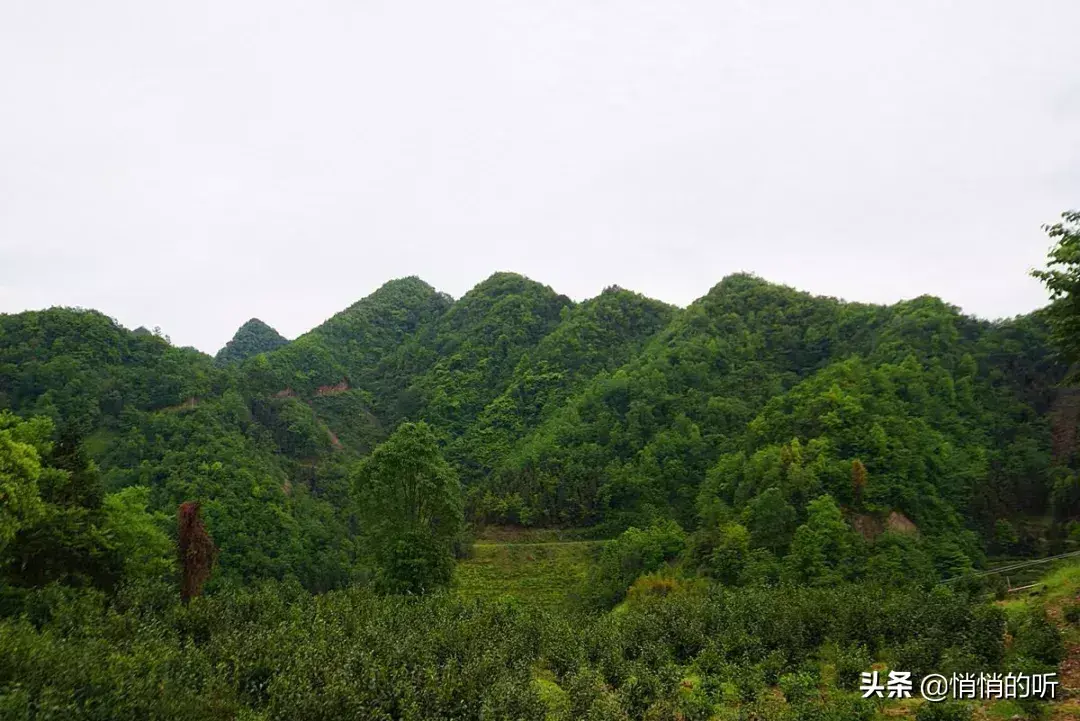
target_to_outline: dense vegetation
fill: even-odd
[[[816,297],[745,274],[730,276],[684,310],[614,287],[580,304],[520,275],[499,272],[456,301],[416,278],[396,279],[290,343],[257,319],[247,322],[215,359],[143,330],[131,332],[97,311],[63,308],[0,316],[0,714],[18,718],[707,718],[729,712],[768,718],[860,718],[875,710],[850,693],[853,679],[875,661],[915,671],[1055,664],[1061,647],[1036,615],[1020,623],[1006,649],[1001,618],[971,587],[951,583],[995,555],[1032,556],[1073,549],[1080,540],[1080,484],[1074,447],[1080,394],[1071,389],[1080,291],[1080,215],[1067,214],[1047,231],[1056,244],[1044,273],[1052,305],[1028,316],[990,323],[928,296],[883,307]],[[584,528],[577,534],[608,542],[580,545],[563,603],[522,604],[485,591],[468,600],[453,596],[455,559],[470,555],[471,534],[491,523],[523,528]]]
[[[257,318],[252,318],[239,328],[233,337],[215,356],[216,362],[224,364],[238,362],[262,353],[272,351],[284,345],[289,342],[275,330]]]

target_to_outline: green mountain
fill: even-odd
[[[417,278],[411,277],[388,282],[371,294],[274,352],[248,360],[241,368],[245,387],[259,393],[274,393],[287,390],[306,397],[314,396],[319,388],[342,384],[365,390],[373,401],[387,402],[397,390],[396,373],[387,359],[403,344],[407,343],[450,308],[452,300]]]
[[[215,359],[218,363],[224,364],[240,362],[256,355],[274,350],[289,342],[275,330],[257,318],[252,318],[240,327],[229,342],[216,354]]]
[[[106,493],[147,487],[149,511],[171,514],[181,502],[198,499],[221,547],[219,579],[296,578],[310,588],[325,589],[366,577],[370,561],[358,534],[351,470],[405,420],[430,424],[463,485],[467,517],[474,523],[593,527],[601,535],[672,520],[712,544],[705,531],[735,522],[748,528],[751,546],[784,555],[815,498],[827,494],[869,542],[897,522],[917,528],[924,554],[943,571],[980,561],[986,549],[1030,549],[1059,537],[1080,503],[1068,454],[1054,453],[1065,416],[1054,408],[1065,369],[1049,352],[1046,326],[1039,315],[992,323],[969,317],[936,298],[923,297],[889,306],[850,303],[804,293],[747,275],[730,276],[684,310],[615,287],[579,304],[520,274],[497,273],[456,301],[415,277],[392,281],[290,343],[257,320],[248,321],[215,359],[150,334],[127,331],[101,313],[61,309],[0,316],[0,405],[23,417],[42,416],[77,435],[99,470]]]
[[[969,503],[984,502],[984,487],[999,478],[993,461],[1012,443],[1034,443],[1040,459],[1022,473],[1012,461],[1009,484],[1022,483],[1015,474],[1026,474],[1025,499],[1045,499],[1049,441],[1046,414],[1064,370],[1050,359],[1044,326],[1034,317],[996,324],[970,319],[937,299],[922,298],[888,307],[846,303],[801,293],[747,276],[731,276],[680,314],[639,355],[612,374],[598,376],[510,452],[497,473],[499,493],[518,495],[540,523],[577,524],[610,521],[617,527],[670,515],[691,528],[697,523],[700,484],[731,454],[754,455],[764,443],[799,443],[820,448],[822,464],[871,459],[871,487],[883,495],[875,509],[922,516],[919,505],[945,493],[954,512],[967,512]],[[926,421],[917,431],[897,429],[880,444],[839,442],[839,427],[861,420],[883,428],[892,416],[909,424],[913,413]],[[899,472],[885,450],[899,444],[907,463],[925,442],[927,453],[974,453],[964,468],[933,466],[944,461],[925,458]],[[789,499],[798,508],[816,493],[829,492],[850,500],[839,475],[812,482]],[[836,417],[833,425],[794,425],[800,415]],[[753,497],[745,493],[725,500],[737,511]],[[849,384],[863,387],[854,399],[841,401]],[[789,422],[762,436],[777,415]],[[780,483],[772,475],[757,490]],[[890,397],[898,403],[874,406]]]

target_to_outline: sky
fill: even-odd
[[[1080,2],[979,0],[684,0],[228,1],[0,0],[0,313],[62,305],[96,308],[130,328],[159,326],[175,343],[214,353],[246,319],[257,316],[291,339],[394,278],[415,274],[457,298],[495,271],[518,271],[580,301],[616,284],[681,306],[691,302],[728,274],[744,271],[815,293],[882,304],[930,293],[985,319],[1025,313],[1046,303],[1045,291],[1027,272],[1042,265],[1050,243],[1040,226],[1080,203]]]

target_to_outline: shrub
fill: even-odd
[[[961,703],[947,702],[926,702],[919,707],[915,715],[916,721],[970,721],[973,717],[973,712],[970,706]]]
[[[623,599],[629,587],[639,575],[659,570],[664,564],[677,558],[686,546],[686,536],[681,527],[673,521],[666,521],[650,526],[644,530],[629,528],[616,539],[606,544],[599,558],[589,572],[585,597],[586,604],[595,608],[610,608]]]
[[[1060,632],[1048,618],[1045,611],[1040,608],[1026,613],[1016,625],[1014,636],[1013,651],[1017,656],[1045,664],[1056,666],[1064,657],[1064,648]]]
[[[818,697],[819,693],[818,685],[820,681],[818,677],[806,671],[795,673],[780,676],[779,686],[785,697],[791,703],[800,703]]]

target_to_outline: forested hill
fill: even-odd
[[[252,318],[241,326],[230,341],[215,356],[216,361],[223,364],[242,361],[259,354],[274,350],[289,342],[275,330],[257,318]]]
[[[670,520],[705,537],[734,523],[748,530],[747,547],[780,559],[807,523],[812,505],[826,496],[863,542],[907,548],[946,575],[980,563],[986,550],[1033,551],[1058,544],[1080,505],[1072,451],[1076,414],[1059,388],[1066,369],[1052,358],[1045,321],[1038,314],[994,323],[972,318],[931,296],[882,307],[817,297],[746,275],[729,276],[684,310],[614,286],[581,304],[520,275],[499,272],[456,301],[415,277],[392,281],[290,343],[258,319],[246,323],[215,359],[157,336],[127,331],[101,313],[64,308],[0,316],[0,406],[24,418],[43,416],[82,448],[104,494],[142,488],[139,513],[173,512],[183,501],[198,500],[221,552],[219,580],[294,576],[315,591],[343,585],[369,572],[349,479],[355,465],[404,420],[425,420],[439,433],[444,453],[465,486],[466,516],[475,523],[591,527],[601,535]],[[60,577],[87,572],[60,564],[49,571]]]

